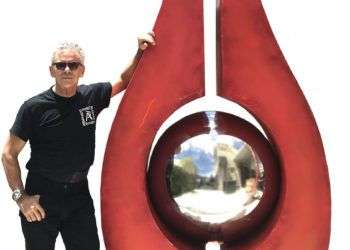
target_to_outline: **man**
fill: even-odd
[[[70,250],[93,250],[100,249],[93,204],[88,188],[87,173],[94,159],[96,119],[101,110],[109,106],[110,98],[126,88],[143,50],[147,48],[149,44],[154,45],[154,32],[138,37],[139,50],[134,59],[113,85],[109,83],[100,83],[88,85],[78,85],[78,81],[84,74],[84,54],[82,50],[77,44],[69,43],[64,43],[53,53],[50,74],[55,80],[55,84],[47,90],[29,99],[21,106],[4,147],[2,156],[2,160],[9,185],[13,192],[12,197],[17,203],[20,209],[22,230],[25,238],[26,250],[53,250],[58,233],[61,233],[66,248]],[[31,149],[31,156],[26,166],[29,171],[25,187],[21,179],[21,171],[17,157],[29,139]]]

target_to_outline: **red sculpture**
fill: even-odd
[[[272,249],[293,250],[297,249],[316,250],[328,248],[330,232],[330,191],[327,167],[321,139],[311,111],[279,48],[270,28],[260,0],[221,0],[219,10],[218,42],[219,52],[218,95],[237,103],[249,111],[263,127],[279,164],[278,173],[281,178],[278,200],[267,220],[251,234],[241,239],[232,238],[231,229],[223,227],[214,238],[208,236],[208,240],[222,240],[222,249]],[[121,103],[112,127],[105,155],[101,189],[102,207],[102,224],[107,250],[128,249],[160,250],[173,249],[204,249],[205,240],[178,233],[163,222],[154,209],[148,193],[147,172],[147,161],[155,134],[164,121],[176,110],[185,104],[204,95],[203,14],[202,0],[164,0],[154,29],[157,36],[157,46],[146,51],[139,63],[132,80]]]

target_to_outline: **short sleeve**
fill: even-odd
[[[104,82],[100,83],[90,84],[91,89],[94,97],[94,102],[100,105],[101,109],[103,109],[109,106],[110,100],[111,98],[112,86],[110,82]]]
[[[20,108],[18,112],[14,123],[10,130],[10,133],[20,138],[24,141],[27,141],[31,136],[33,128],[33,124],[32,120],[33,118],[30,114],[30,108],[27,102],[24,102]]]

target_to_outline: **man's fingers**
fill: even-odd
[[[19,205],[21,211],[27,220],[29,222],[40,221],[46,217],[46,215],[45,211],[42,207],[39,202],[40,198],[40,195],[34,195],[32,196],[26,196],[23,200]]]
[[[44,209],[38,204],[34,204],[36,205],[31,205],[30,210],[25,213],[24,214],[28,222],[40,221],[45,218],[46,215]]]
[[[37,220],[37,219],[33,211],[33,209],[31,209],[28,213],[31,220],[31,222],[33,222]]]
[[[34,215],[36,220],[39,221],[41,221],[42,218],[40,213],[37,208],[34,208],[32,211],[33,215]]]
[[[153,33],[148,33],[148,35],[146,41],[152,44],[153,45],[155,45],[155,37],[154,33],[152,34]]]
[[[156,45],[155,40],[155,36],[154,32],[150,32],[146,34],[144,34],[138,37],[139,47],[142,50],[146,49],[148,46],[148,44]]]
[[[25,217],[28,222],[31,222],[31,218],[30,218],[29,214],[24,214]]]
[[[27,219],[29,222],[32,222],[36,221],[36,218],[34,214],[30,211],[31,212],[28,212],[26,217],[30,219],[29,220]]]
[[[155,45],[155,41],[153,39],[149,38],[150,39],[143,38],[139,38],[139,44],[143,44],[145,43],[149,44],[147,43],[154,45]]]
[[[35,204],[35,208],[37,209],[40,214],[42,219],[44,219],[46,215],[45,216],[45,211],[40,204],[40,197],[41,197],[40,195],[36,195],[37,200],[37,204]]]
[[[147,42],[143,42],[140,46],[141,51],[142,50],[144,50],[148,47],[148,43]]]
[[[152,32],[146,33],[150,36],[148,38],[149,42],[151,42],[154,46],[155,44],[155,34],[152,30]]]
[[[46,216],[45,210],[41,207],[42,206],[38,204],[37,207],[36,207],[41,216],[41,217],[43,220]]]

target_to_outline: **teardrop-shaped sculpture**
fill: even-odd
[[[145,52],[120,105],[112,127],[106,151],[102,176],[102,224],[107,250],[129,249],[133,250],[202,249],[207,241],[216,240],[223,242],[222,249],[295,249],[316,250],[328,248],[330,229],[330,194],[327,167],[321,140],[315,121],[305,99],[280,51],[269,26],[260,0],[221,0],[219,11],[219,31],[220,70],[218,87],[220,96],[237,103],[249,111],[261,124],[268,138],[269,146],[274,153],[272,159],[279,162],[280,185],[275,185],[268,193],[269,181],[263,195],[276,193],[279,195],[271,195],[271,200],[278,198],[277,203],[270,202],[266,212],[270,211],[269,217],[264,213],[237,226],[230,223],[222,223],[217,226],[199,231],[196,223],[188,225],[182,234],[171,221],[166,221],[160,213],[172,211],[172,199],[161,194],[160,198],[170,202],[159,209],[153,196],[155,191],[147,181],[147,163],[152,143],[157,130],[172,113],[185,104],[202,96],[204,92],[203,41],[202,0],[164,0],[154,29],[157,36],[157,46]],[[263,199],[249,216],[253,216],[263,202]],[[238,126],[242,133],[248,131],[246,126]],[[165,171],[165,165],[162,170],[153,172],[161,176]],[[263,222],[255,227],[250,227],[256,220]],[[186,128],[195,132],[200,125]],[[181,218],[175,213],[170,213],[174,220]],[[262,159],[268,154],[258,153]],[[165,186],[167,178],[160,178]],[[160,154],[163,158],[170,155]],[[194,123],[202,121],[193,119]]]

